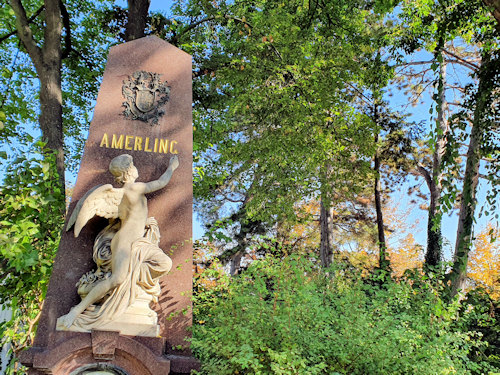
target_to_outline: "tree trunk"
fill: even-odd
[[[150,0],[128,0],[128,17],[126,27],[125,37],[126,41],[134,40],[145,36],[145,28],[146,30],[148,12],[150,4]]]
[[[443,61],[440,65],[440,75],[438,89],[439,94],[436,138],[436,142],[433,154],[432,171],[432,176],[427,173],[425,177],[430,193],[430,203],[428,211],[427,236],[427,250],[425,256],[425,265],[434,267],[439,265],[442,260],[442,246],[441,219],[439,216],[439,201],[442,190],[442,181],[443,177],[442,168],[442,158],[445,152],[449,130],[448,122],[446,117],[447,105],[445,94],[446,72],[446,64],[443,57]]]
[[[384,224],[382,208],[381,195],[380,166],[380,158],[378,145],[379,139],[379,134],[377,129],[374,139],[375,144],[377,148],[374,157],[374,170],[375,174],[374,185],[374,193],[376,213],[376,219],[378,236],[379,254],[379,268],[385,270],[389,268],[389,261],[387,257],[387,249],[384,228]],[[379,122],[378,113],[378,108],[375,104],[374,111],[374,120],[377,126]]]
[[[62,64],[61,43],[61,35],[62,25],[60,0],[45,0],[45,18],[44,43],[40,49],[33,37],[25,10],[20,0],[9,0],[16,17],[16,26],[18,35],[29,55],[36,69],[40,82],[40,103],[41,109],[39,121],[43,139],[46,143],[47,148],[56,152],[56,163],[59,180],[63,190],[65,185],[64,144],[62,109],[61,68]]]
[[[321,265],[326,268],[330,266],[333,262],[333,208],[322,199],[320,203],[320,257]]]
[[[385,236],[384,229],[384,224],[382,208],[381,197],[381,184],[379,175],[380,171],[380,162],[378,152],[375,154],[374,170],[376,174],[374,184],[375,205],[376,211],[376,218],[378,235],[379,255],[379,268],[383,269],[387,269],[389,265],[389,260],[387,257],[387,249]],[[378,142],[378,133],[375,138],[375,142]]]
[[[483,117],[487,112],[486,106],[488,96],[491,95],[491,82],[487,82],[486,78],[480,75],[473,118],[472,126],[467,154],[467,158],[463,186],[462,197],[460,203],[460,207],[453,267],[449,276],[451,281],[451,296],[454,296],[460,290],[464,290],[467,272],[468,255],[472,245],[473,235],[473,226],[476,203],[476,192],[478,183],[480,159],[481,159],[480,151],[483,135]]]

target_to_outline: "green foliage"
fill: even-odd
[[[111,1],[83,2],[68,0],[61,3],[67,11],[68,18],[63,17],[63,38],[62,45],[63,59],[62,63],[63,117],[66,154],[66,168],[74,172],[80,160],[86,130],[90,123],[91,108],[94,104],[101,77],[104,70],[107,50],[115,38],[102,26],[108,21],[106,18]],[[0,5],[4,11],[5,17],[0,17],[0,89],[0,146],[10,152],[8,144],[23,143],[31,143],[39,134],[38,117],[40,110],[39,93],[39,83],[35,69],[28,55],[15,34],[10,32],[15,29],[15,19],[14,14],[7,1],[1,0]],[[30,24],[35,39],[41,48],[44,44],[44,36],[43,29],[45,12],[36,13],[44,3],[38,0],[24,3],[28,17],[37,15]]]
[[[197,280],[197,292],[195,296],[195,323],[191,347],[202,363],[202,374],[433,374],[472,374],[487,370],[488,365],[471,361],[468,356],[473,351],[481,350],[485,346],[478,333],[454,329],[459,306],[458,301],[447,306],[439,296],[441,288],[438,283],[427,277],[413,276],[413,280],[387,283],[382,288],[353,275],[352,269],[347,272],[340,267],[325,272],[318,269],[310,259],[293,256],[282,259],[268,255],[264,260],[255,261],[240,277],[229,279],[213,268]]]
[[[244,204],[245,216],[254,221],[272,222],[294,218],[296,202],[322,195],[332,200],[332,191],[344,188],[343,194],[351,197],[364,188],[373,152],[373,124],[354,106],[354,99],[363,86],[388,79],[381,68],[377,75],[368,73],[372,57],[384,37],[379,15],[373,13],[368,2],[331,1],[320,4],[309,4],[299,1],[277,4],[264,1],[253,3],[237,1],[231,4],[219,3],[187,7],[186,11],[197,12],[196,19],[212,19],[197,35],[210,35],[210,52],[220,60],[214,73],[203,75],[195,81],[195,140],[199,147],[198,152],[204,168],[199,171],[195,192],[202,203],[198,206],[208,215],[216,216],[216,220],[227,216],[232,202]]]
[[[457,328],[463,331],[476,331],[480,333],[485,341],[489,344],[481,348],[475,348],[469,355],[474,362],[486,361],[497,368],[500,368],[500,307],[499,300],[492,300],[485,289],[480,288],[469,291],[462,303],[459,311],[460,317],[456,323]]]
[[[32,345],[38,317],[42,305],[59,240],[63,222],[64,204],[64,194],[59,187],[55,164],[55,157],[51,155],[41,155],[42,143],[38,142],[32,146],[40,153],[30,157],[23,155],[8,160],[11,168],[4,178],[0,191],[0,262],[2,278],[0,292],[0,304],[12,311],[12,320],[0,323],[1,344],[7,343],[11,344],[11,350],[15,353],[28,346]]]

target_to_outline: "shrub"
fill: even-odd
[[[413,374],[468,374],[483,370],[482,364],[472,363],[468,356],[470,351],[482,345],[477,334],[453,329],[459,306],[457,302],[447,305],[439,298],[439,291],[430,280],[420,280],[418,290],[409,282],[388,282],[381,287],[364,281],[339,267],[323,272],[308,259],[292,256],[282,259],[270,255],[264,259],[256,261],[240,276],[230,279],[215,269],[208,270],[196,281],[195,322],[191,347],[202,363],[202,374]]]

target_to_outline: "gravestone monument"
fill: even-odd
[[[21,360],[31,374],[79,375],[90,374],[151,375],[188,373],[198,365],[189,350],[187,330],[191,323],[192,261],[192,127],[191,56],[156,37],[146,37],[111,48],[94,112],[63,235],[60,243],[33,347],[22,354]]]

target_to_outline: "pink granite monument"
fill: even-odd
[[[192,263],[192,125],[191,56],[156,37],[146,37],[111,48],[98,97],[67,219],[67,229],[62,236],[33,348],[23,353],[21,360],[31,374],[80,375],[93,373],[131,375],[187,374],[199,365],[191,355],[187,339],[191,323]]]

